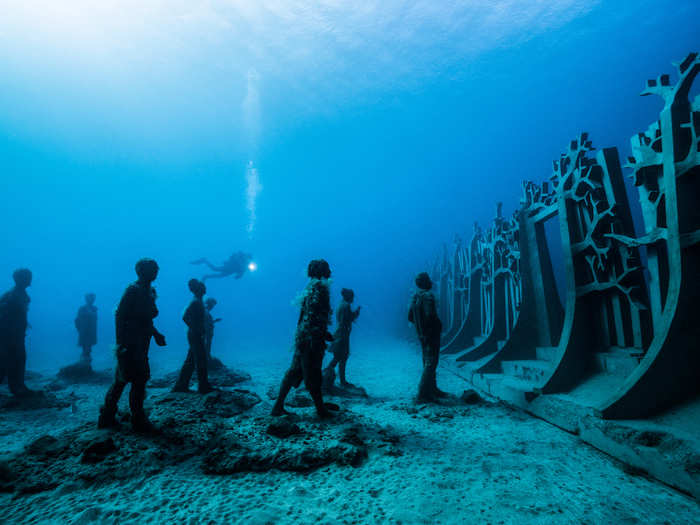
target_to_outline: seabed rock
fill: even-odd
[[[244,371],[230,368],[226,366],[217,358],[212,358],[209,364],[208,371],[209,382],[216,387],[232,387],[251,379],[250,374]],[[176,371],[159,378],[153,379],[149,382],[148,386],[152,388],[173,388],[178,379],[179,371]]]
[[[66,408],[72,405],[74,401],[72,398],[66,398],[63,396],[57,396],[49,392],[38,390],[33,391],[29,394],[24,396],[19,396],[0,394],[0,410],[18,410],[16,411],[58,408]]]
[[[300,427],[287,418],[281,418],[274,421],[267,426],[266,432],[270,435],[279,438],[286,438],[295,435],[302,434],[303,432]]]
[[[21,451],[5,457],[0,463],[0,492],[10,492],[18,495],[42,492],[61,486],[85,486],[150,476],[172,466],[188,461],[198,462],[204,474],[223,475],[239,472],[263,472],[273,469],[300,472],[307,472],[330,464],[359,466],[373,450],[389,455],[400,455],[398,434],[388,427],[384,427],[351,413],[340,414],[330,421],[321,421],[310,415],[294,415],[278,418],[248,412],[262,400],[254,393],[245,390],[217,391],[204,395],[193,393],[169,393],[156,397],[149,417],[156,429],[154,433],[146,435],[135,433],[127,423],[114,430],[99,430],[93,422],[57,434],[43,436],[30,443]]]
[[[25,370],[25,381],[41,381],[45,379],[43,375],[41,373],[29,370]]]
[[[248,421],[250,426],[239,426],[234,431],[221,434],[219,443],[207,452],[203,460],[204,473],[222,475],[248,471],[263,472],[273,469],[284,471],[307,472],[332,464],[357,467],[361,466],[372,450],[382,451],[386,455],[397,455],[398,435],[393,430],[370,423],[354,414],[344,413],[336,416],[333,420],[321,422],[314,418],[306,419],[293,415],[276,418],[263,417]]]
[[[355,385],[350,385],[344,386],[335,383],[336,377],[335,370],[331,369],[327,369],[323,375],[323,393],[326,395],[347,398],[363,398],[365,399],[369,397],[365,389]]]
[[[353,385],[344,386],[333,384],[335,385],[325,386],[323,391],[325,395],[337,397],[361,399],[368,399],[369,397],[365,389],[361,387]]]
[[[111,384],[114,377],[113,371],[109,370],[94,371],[90,365],[80,362],[60,368],[56,378],[46,387],[50,390],[54,391],[63,389],[71,385],[79,384],[104,385]]]
[[[81,463],[95,464],[105,459],[109,454],[118,450],[111,436],[106,436],[102,435],[90,442],[84,450],[81,457]]]
[[[484,401],[482,397],[473,389],[466,389],[462,394],[459,399],[466,404],[470,405],[479,404]]]
[[[220,418],[230,418],[245,412],[261,402],[260,397],[253,392],[241,389],[230,391],[215,391],[205,395],[194,393],[169,393],[162,396],[155,401],[155,405],[160,408],[159,412],[166,412],[168,421],[172,419],[186,421],[193,418],[199,418],[209,416],[214,416]]]
[[[311,407],[314,406],[313,400],[311,399],[310,395],[306,389],[300,387],[292,390],[285,400],[285,405],[290,407],[301,408]],[[266,392],[267,397],[272,401],[276,400],[278,395],[279,386],[272,385]]]

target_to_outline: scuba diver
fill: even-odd
[[[26,290],[32,283],[32,274],[30,270],[22,268],[17,270],[13,273],[14,287],[0,297],[0,384],[7,377],[10,391],[15,396],[20,397],[27,396],[33,393],[25,384],[26,355],[25,338],[28,325],[27,317],[30,300]]]
[[[415,282],[419,289],[413,296],[408,315],[409,322],[414,324],[422,347],[423,361],[423,372],[420,380],[417,399],[420,402],[433,402],[440,397],[447,397],[446,393],[438,389],[436,381],[436,370],[438,365],[440,349],[440,336],[442,328],[442,323],[437,314],[436,301],[434,294],[430,290],[432,286],[432,282],[427,272],[422,272],[416,277]]]
[[[334,379],[334,371],[336,364],[338,367],[340,385],[344,387],[354,386],[346,381],[346,365],[350,352],[349,342],[352,328],[352,323],[358,318],[361,308],[359,306],[354,312],[350,306],[354,300],[354,291],[350,289],[342,288],[341,293],[343,299],[337,310],[336,315],[338,326],[336,331],[333,335],[333,341],[329,350],[334,356],[332,360],[324,371],[324,383],[332,384]]]
[[[115,418],[119,400],[127,384],[132,383],[129,398],[132,427],[138,432],[150,432],[154,430],[144,411],[145,390],[150,374],[148,355],[151,338],[161,347],[166,345],[166,337],[156,329],[153,321],[159,314],[156,304],[156,291],[151,285],[158,275],[159,267],[154,259],[144,258],[136,263],[135,270],[138,277],[137,281],[126,288],[115,313],[117,368],[114,381],[106,395],[104,404],[101,408],[98,423],[98,428],[107,428],[119,426]]]
[[[193,371],[196,367],[198,382],[198,392],[204,394],[214,391],[208,380],[206,340],[207,328],[207,311],[203,299],[207,289],[204,283],[196,279],[190,279],[188,286],[194,297],[185,311],[183,319],[188,328],[187,335],[189,349],[184,363],[182,367],[176,384],[172,392],[189,392],[189,385]]]
[[[222,278],[234,275],[236,279],[240,279],[246,271],[255,269],[255,263],[252,262],[252,255],[239,251],[234,253],[219,266],[212,264],[207,258],[200,258],[190,263],[195,265],[204,264],[216,273],[204,275],[200,281],[204,282],[208,279],[213,278]]]
[[[78,346],[82,348],[80,363],[91,369],[91,350],[97,341],[97,307],[93,306],[97,295],[93,293],[89,293],[85,295],[85,304],[80,307],[74,322],[79,335],[78,342]]]
[[[328,331],[328,327],[331,321],[331,313],[329,283],[331,271],[327,262],[322,259],[310,261],[307,272],[310,279],[304,291],[295,337],[293,360],[282,381],[276,401],[271,412],[272,416],[280,416],[288,413],[284,408],[284,401],[292,387],[297,388],[303,380],[312,398],[319,417],[326,418],[332,415],[329,409],[338,410],[337,405],[323,403],[322,390],[322,363],[327,342],[334,339]]]

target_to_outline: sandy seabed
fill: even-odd
[[[32,495],[0,494],[0,523],[173,523],[194,524],[247,523],[358,523],[611,524],[685,523],[700,524],[700,505],[694,500],[655,481],[628,472],[620,463],[547,423],[495,403],[422,408],[411,403],[421,368],[417,348],[401,342],[354,349],[348,368],[348,379],[365,388],[371,399],[340,400],[341,410],[391,428],[401,437],[399,454],[372,453],[359,467],[332,464],[307,473],[271,471],[212,476],[203,473],[197,460],[187,461],[154,474],[85,487],[83,483],[63,483],[54,489]],[[43,435],[54,434],[95,420],[106,387],[85,386],[69,388],[75,400],[71,408],[0,413],[0,449],[4,455],[22,450],[25,445]],[[282,352],[261,357],[223,356],[228,365],[250,372],[252,380],[240,386],[257,393],[263,400],[244,417],[262,418],[272,406],[265,392],[279,383],[291,356]],[[442,368],[437,379],[443,389],[459,396],[468,385]],[[291,408],[304,417],[311,417],[313,408]],[[165,391],[150,389],[149,399]]]

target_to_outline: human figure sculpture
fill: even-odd
[[[415,325],[418,337],[422,347],[423,371],[419,384],[417,400],[421,402],[431,402],[440,397],[446,397],[446,393],[437,388],[436,371],[438,365],[440,348],[440,336],[442,328],[442,324],[437,314],[436,301],[434,294],[430,291],[432,287],[432,281],[427,273],[423,272],[417,276],[415,281],[418,289],[413,296],[408,314],[408,320]]]
[[[206,346],[207,312],[203,300],[206,290],[204,283],[196,279],[190,279],[188,286],[194,297],[185,311],[183,319],[188,328],[187,335],[189,349],[184,363],[182,367],[176,384],[172,391],[177,392],[189,392],[189,384],[194,370],[196,369],[198,381],[198,392],[204,394],[214,391],[208,380],[208,359]]]
[[[333,343],[330,345],[329,352],[333,354],[333,358],[324,371],[324,382],[326,377],[331,378],[334,374],[334,370],[337,364],[340,385],[344,387],[352,386],[346,379],[346,366],[350,353],[350,334],[352,330],[352,324],[358,317],[360,313],[361,307],[353,311],[351,306],[354,300],[354,291],[350,289],[344,288],[341,292],[342,300],[336,312],[337,328],[333,336]]]
[[[143,258],[136,263],[135,270],[138,277],[137,281],[126,288],[116,311],[116,342],[117,368],[114,381],[107,393],[99,416],[98,427],[105,428],[117,426],[116,416],[119,400],[127,384],[132,383],[129,398],[132,428],[139,432],[149,432],[154,430],[144,411],[145,390],[150,374],[148,354],[151,338],[160,346],[166,346],[165,337],[155,328],[153,320],[159,315],[156,305],[156,292],[152,285],[158,274],[159,267],[153,259]]]
[[[334,339],[328,331],[331,313],[329,283],[331,271],[327,262],[322,259],[310,261],[307,273],[310,280],[303,293],[301,308],[296,330],[293,360],[282,381],[277,399],[272,410],[272,416],[279,416],[287,413],[284,408],[284,401],[292,387],[298,387],[303,380],[313,400],[318,416],[322,418],[330,417],[329,408],[337,408],[333,405],[324,403],[321,390],[322,376],[322,363],[327,343]]]
[[[97,342],[97,309],[94,305],[96,298],[95,293],[89,293],[85,295],[85,304],[80,307],[78,311],[74,322],[78,333],[78,345],[82,350],[80,362],[91,369],[92,362],[91,349]]]
[[[30,395],[32,392],[25,384],[26,355],[25,338],[28,326],[28,310],[30,299],[26,290],[32,284],[32,274],[30,270],[23,268],[16,270],[13,274],[15,286],[0,297],[0,384],[7,377],[9,388],[12,394],[19,397]]]

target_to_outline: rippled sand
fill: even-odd
[[[557,523],[700,523],[699,503],[657,482],[627,473],[619,463],[553,426],[497,404],[444,407],[416,407],[411,401],[420,371],[420,360],[414,346],[396,343],[364,347],[358,343],[349,363],[348,379],[366,388],[372,400],[341,400],[342,408],[394,428],[403,437],[399,447],[403,455],[372,454],[360,468],[333,465],[305,474],[272,471],[221,476],[203,475],[197,458],[149,477],[86,488],[70,482],[52,491],[28,496],[0,495],[0,523],[334,523]],[[79,397],[71,409],[0,414],[0,449],[6,454],[19,449],[32,439],[95,419],[104,387],[82,387],[71,389]],[[264,401],[250,412],[250,417],[264,417],[271,404],[265,391],[279,382],[291,356],[283,352],[276,356],[270,353],[256,360],[233,355],[223,358],[231,365],[252,373],[252,381],[241,386],[257,392]],[[443,389],[459,395],[466,385],[446,370],[439,369],[439,383]],[[313,409],[291,409],[303,415]]]

